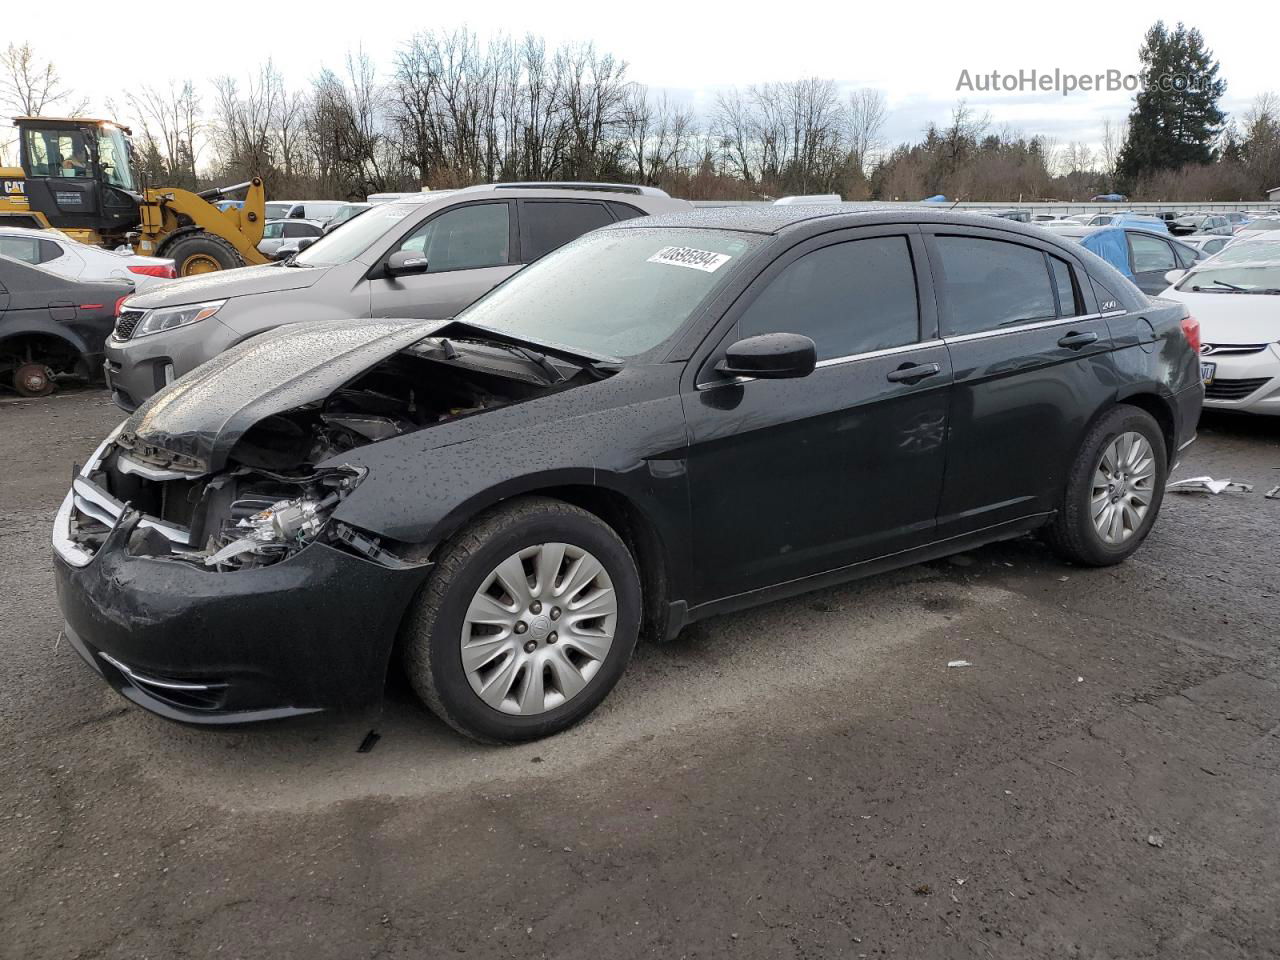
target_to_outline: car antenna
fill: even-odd
[[[950,208],[949,206],[948,212],[952,212],[959,203],[963,202],[964,198],[963,196],[959,196],[952,204]]]

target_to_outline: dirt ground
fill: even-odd
[[[60,642],[48,532],[71,471],[120,416],[100,391],[0,406],[0,957],[33,958],[631,958],[1238,958],[1280,957],[1280,502],[1262,495],[1280,482],[1280,422],[1210,417],[1176,477],[1204,474],[1253,482],[1254,493],[1169,497],[1151,539],[1128,564],[1099,571],[1062,567],[1035,540],[1021,540],[705,623],[669,645],[641,648],[618,690],[588,723],[555,739],[517,748],[477,747],[426,715],[394,679],[381,713],[215,732],[179,728],[125,705]],[[372,729],[382,737],[371,753],[356,748]]]

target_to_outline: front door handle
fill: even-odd
[[[1078,349],[1090,344],[1097,342],[1099,338],[1097,333],[1091,332],[1070,332],[1057,341],[1059,346],[1074,349]]]
[[[937,363],[925,363],[921,364],[905,364],[887,373],[886,378],[891,382],[903,382],[911,384],[940,373],[942,367]]]

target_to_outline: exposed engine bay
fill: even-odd
[[[567,388],[600,376],[584,367],[554,365],[544,356],[504,344],[428,338],[388,357],[319,400],[265,417],[246,430],[232,447],[224,469],[208,474],[195,459],[144,442],[125,428],[104,445],[73,484],[73,509],[68,519],[71,540],[90,553],[98,550],[127,506],[143,516],[127,543],[131,555],[170,559],[211,571],[239,571],[281,562],[319,538],[392,566],[401,562],[373,538],[329,520],[333,511],[362,481],[364,470],[345,465],[318,467],[352,449]]]

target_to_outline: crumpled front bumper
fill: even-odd
[[[389,658],[405,609],[430,570],[430,565],[393,568],[323,542],[314,542],[291,557],[273,565],[235,572],[207,571],[177,559],[130,555],[128,545],[132,532],[146,520],[134,510],[124,510],[97,552],[75,545],[68,532],[76,494],[70,491],[55,521],[54,539],[57,592],[68,640],[88,663],[127,699],[170,719],[199,724],[243,723],[330,709],[360,709],[380,701]]]

